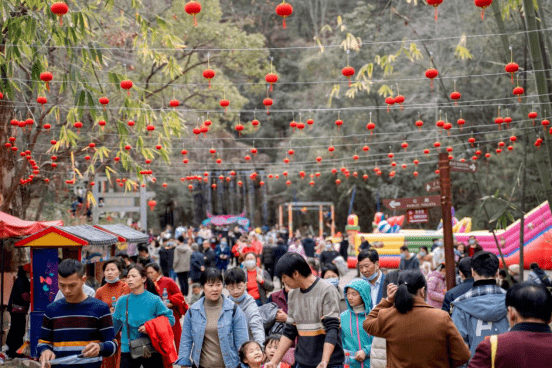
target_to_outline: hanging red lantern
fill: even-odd
[[[346,77],[348,78],[349,83],[349,87],[351,87],[351,75],[352,77],[355,73],[355,69],[353,67],[349,66],[342,68],[342,74]]]
[[[44,103],[45,105],[48,101],[46,97],[42,96],[38,96],[36,101],[38,102],[36,103],[43,105],[43,110],[44,108]]]
[[[334,167],[332,170],[331,168],[331,173],[334,175],[336,175],[337,171],[336,167],[335,169]]]
[[[352,156],[354,157],[352,157],[354,161],[356,161],[360,158],[359,157],[356,153],[355,155]]]
[[[176,99],[171,99],[169,103],[170,107],[176,108],[176,107],[180,106],[180,101]]]
[[[316,161],[320,164],[322,160],[322,157],[318,156],[316,157]]]
[[[419,163],[419,160],[418,159],[414,159],[413,162],[416,167]]]
[[[10,121],[10,125],[13,126],[18,126],[19,121],[17,119],[13,119]]]
[[[190,184],[188,186],[189,191],[192,192],[193,190],[193,186],[194,185]]]
[[[193,132],[196,136],[196,138],[202,133],[200,128],[199,127],[195,127],[193,130]]]
[[[491,154],[490,153],[486,153],[485,156],[485,157],[489,159],[491,156]]]
[[[502,148],[505,146],[505,142],[501,141],[498,143],[498,145],[501,149]]]
[[[122,82],[121,80],[120,86],[122,89],[127,90],[128,96],[130,96],[130,90],[133,86],[133,82],[130,80],[123,80]]]
[[[225,110],[225,114],[227,111],[227,109],[230,103],[230,101],[226,99],[222,99],[221,101],[220,99],[220,106],[224,108]]]
[[[461,98],[461,94],[457,91],[455,91],[451,93],[450,96],[451,99],[454,100],[455,104],[456,107],[457,105],[457,100]]]
[[[215,71],[209,68],[208,68],[203,71],[203,77],[208,80],[208,88],[211,88],[211,79],[216,75]]]
[[[507,149],[510,153],[514,148],[513,146],[509,145],[507,148]]]
[[[74,128],[77,128],[79,133],[80,133],[80,129],[83,127],[83,123],[78,121],[74,123]]]
[[[362,150],[365,152],[367,152],[371,149],[370,148],[368,145],[364,145],[366,146],[363,146]]]
[[[395,155],[393,154],[395,153],[390,152],[387,156],[391,159],[393,159]]]
[[[436,122],[436,126],[439,128],[443,128],[445,124],[445,121],[444,121],[441,119]]]
[[[311,119],[307,119],[306,122],[307,124],[311,126],[312,125],[314,124],[314,120],[310,118]]]
[[[464,119],[461,118],[457,120],[457,123],[460,127],[462,130],[462,126],[466,123]]]
[[[449,153],[451,153],[453,150],[454,149],[450,146],[446,148],[446,151]]]
[[[289,172],[285,171],[283,172],[283,176],[287,177],[288,173]]]
[[[493,1],[494,0],[474,0],[476,6],[482,8],[481,17],[482,20],[484,20],[484,12],[485,8],[491,5]]]
[[[100,120],[99,122],[98,120],[98,125],[103,129],[101,130],[105,129],[103,128],[106,124],[106,121],[102,120]]]
[[[99,99],[99,103],[103,105],[104,107],[104,111],[106,110],[105,106],[109,104],[109,99],[106,97],[100,97]]]
[[[201,5],[198,1],[191,0],[191,1],[185,4],[184,8],[185,12],[189,14],[189,15],[193,15],[194,21],[194,26],[197,27],[197,22],[196,15],[200,13],[201,9]]]
[[[482,151],[480,150],[476,150],[475,153],[478,157],[479,156],[482,154]]]
[[[538,149],[540,148],[542,143],[543,143],[543,139],[539,138],[538,137],[534,144]]]
[[[309,184],[309,185],[314,186],[315,184],[315,182],[314,181],[310,181]]]
[[[287,164],[290,162],[290,159],[286,158],[284,158],[283,161],[286,165]]]
[[[287,179],[286,184],[288,187],[291,185],[291,181],[289,180],[288,181]]]
[[[268,115],[270,114],[269,109],[270,105],[271,107],[273,103],[273,100],[270,98],[265,98],[263,101],[263,105],[267,106],[266,107],[266,114]]]
[[[531,119],[532,119],[533,126],[535,126],[535,118],[537,118],[538,114],[537,112],[531,111],[532,112],[528,113],[528,118]]]
[[[426,0],[428,4],[429,5],[433,6],[435,9],[435,17],[434,15],[435,21],[437,21],[438,17],[438,9],[437,9],[439,5],[444,1],[442,0]]]
[[[127,124],[129,127],[133,127],[135,124],[135,122],[131,120],[130,119],[127,123]]]
[[[305,124],[301,122],[298,122],[297,125],[296,129],[297,128],[301,131],[305,128]]]
[[[257,154],[258,152],[259,151],[255,148],[253,148],[250,150],[253,155]]]
[[[53,77],[52,73],[48,72],[44,72],[40,74],[40,79],[45,82],[46,82],[46,86],[48,93],[49,91],[49,83],[53,78]]]
[[[502,150],[501,148],[497,148],[496,151],[496,152],[498,155],[501,154]]]
[[[508,129],[511,122],[512,122],[512,118],[508,116],[504,118],[504,123],[508,124],[507,125],[507,127]]]
[[[470,137],[468,140],[468,141],[471,145],[471,147],[473,147],[475,142],[476,141],[474,137]]]
[[[25,121],[19,121],[18,123],[18,127],[20,128],[24,128],[26,125]]]
[[[428,155],[430,152],[430,150],[428,149],[424,149],[423,152],[424,154],[428,156]]]
[[[154,209],[157,204],[158,203],[154,200],[152,199],[148,201],[148,206],[149,206],[151,211],[155,210]]]
[[[214,156],[215,158],[215,155],[217,151],[213,148],[212,147],[209,151],[213,158]]]
[[[498,130],[501,130],[501,125],[504,121],[505,120],[501,117],[496,117],[494,121],[498,126]]]
[[[293,13],[293,8],[291,4],[287,3],[283,0],[282,4],[277,5],[275,9],[276,14],[282,17],[283,19],[283,28],[286,28],[286,25],[285,18],[289,16]]]
[[[131,146],[130,145],[126,145],[125,144],[124,149],[128,151],[131,150]]]
[[[305,173],[303,170],[299,172],[299,175],[302,180],[304,179],[306,174]]]
[[[60,25],[60,26],[64,24],[62,19],[63,15],[67,14],[69,8],[67,4],[63,2],[57,2],[53,4],[52,3],[51,9],[52,13],[53,13],[59,17]]]
[[[510,136],[510,141],[514,143],[515,142],[517,141],[517,137],[515,135],[511,135],[513,136]]]
[[[437,77],[438,75],[439,74],[437,69],[433,68],[430,68],[426,70],[425,74],[426,78],[429,78],[430,80],[430,84],[432,90],[433,88],[433,79]]]
[[[402,168],[405,170],[407,168],[407,164],[402,164]]]
[[[515,73],[519,70],[519,66],[518,64],[514,62],[510,62],[505,66],[505,70],[506,72],[511,74],[511,81],[514,85],[514,73]]]
[[[218,158],[217,160],[216,158],[216,162],[219,166],[222,162],[222,159]]]
[[[242,131],[244,130],[244,126],[240,123],[235,126],[235,129],[239,134],[240,137]]]
[[[404,141],[401,145],[401,146],[404,150],[405,152],[406,150],[407,149],[409,145],[408,143]]]
[[[452,128],[452,124],[448,122],[446,122],[443,127],[443,129],[447,131],[449,137],[450,133],[450,129]]]
[[[335,124],[338,128],[339,130],[342,125],[343,125],[343,121],[339,119],[335,121]]]
[[[397,166],[396,162],[392,161],[391,164],[391,166],[395,168]]]
[[[375,123],[371,122],[369,122],[366,127],[370,132],[372,136],[373,133],[374,128],[375,130]]]
[[[49,130],[51,127],[51,125],[47,123],[43,125],[44,129]]]
[[[441,145],[442,144],[438,141],[437,141],[433,143],[434,147],[438,149]]]
[[[397,95],[395,98],[395,103],[400,105],[400,111],[403,111],[403,105],[402,105],[405,100],[405,97],[402,95]]]
[[[260,123],[259,120],[255,119],[253,119],[251,123],[253,127],[254,125],[255,129],[257,129]]]
[[[153,125],[147,125],[146,130],[147,128],[147,131],[151,133],[151,132],[155,130],[155,126]]]
[[[517,87],[513,89],[513,94],[517,96],[518,98],[518,102],[521,102],[521,95],[524,94],[524,89],[522,87],[518,86]]]
[[[216,189],[217,188],[217,184],[215,183],[214,183],[211,185],[212,189]]]
[[[244,158],[245,161],[250,161],[251,160],[251,156],[249,155],[245,155]]]
[[[295,152],[293,149],[289,149],[288,151],[288,155],[293,156]]]
[[[336,179],[335,182],[338,187],[341,183],[341,180],[340,179]]]
[[[294,132],[295,130],[295,129],[297,126],[297,122],[293,121],[291,122],[290,122],[289,126],[290,124],[290,126],[293,130]]]
[[[541,121],[541,125],[543,126],[544,130],[547,130],[547,127],[550,123],[550,121],[545,119]]]
[[[424,123],[423,121],[419,119],[419,120],[416,121],[415,124],[419,129],[419,133],[420,131],[421,133],[422,129],[421,127],[422,127]]]
[[[385,98],[385,102],[387,105],[387,111],[389,114],[390,108],[391,106],[395,104],[395,98],[392,96],[388,96],[390,97]]]
[[[273,84],[277,82],[278,81],[278,77],[276,74],[272,73],[268,73],[265,77],[266,82],[270,84],[270,90],[272,93],[273,89]]]

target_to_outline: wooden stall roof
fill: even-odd
[[[14,245],[20,247],[76,247],[88,245],[88,241],[78,237],[71,233],[65,231],[58,227],[51,226],[19,241]]]

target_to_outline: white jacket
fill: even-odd
[[[370,364],[371,368],[386,368],[387,366],[386,346],[386,342],[385,338],[379,337],[373,337],[371,346],[370,357]]]

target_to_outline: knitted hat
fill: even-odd
[[[520,273],[520,265],[518,264],[513,264],[509,266],[509,272],[515,275],[519,275]]]

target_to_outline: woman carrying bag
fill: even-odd
[[[145,323],[158,317],[166,316],[171,326],[175,323],[173,312],[166,306],[158,295],[154,283],[147,277],[146,270],[140,265],[131,265],[127,274],[127,283],[132,292],[128,295],[121,297],[117,303],[113,318],[116,332],[122,328],[121,357],[121,368],[157,368],[164,367],[162,355],[155,351],[146,332]]]

